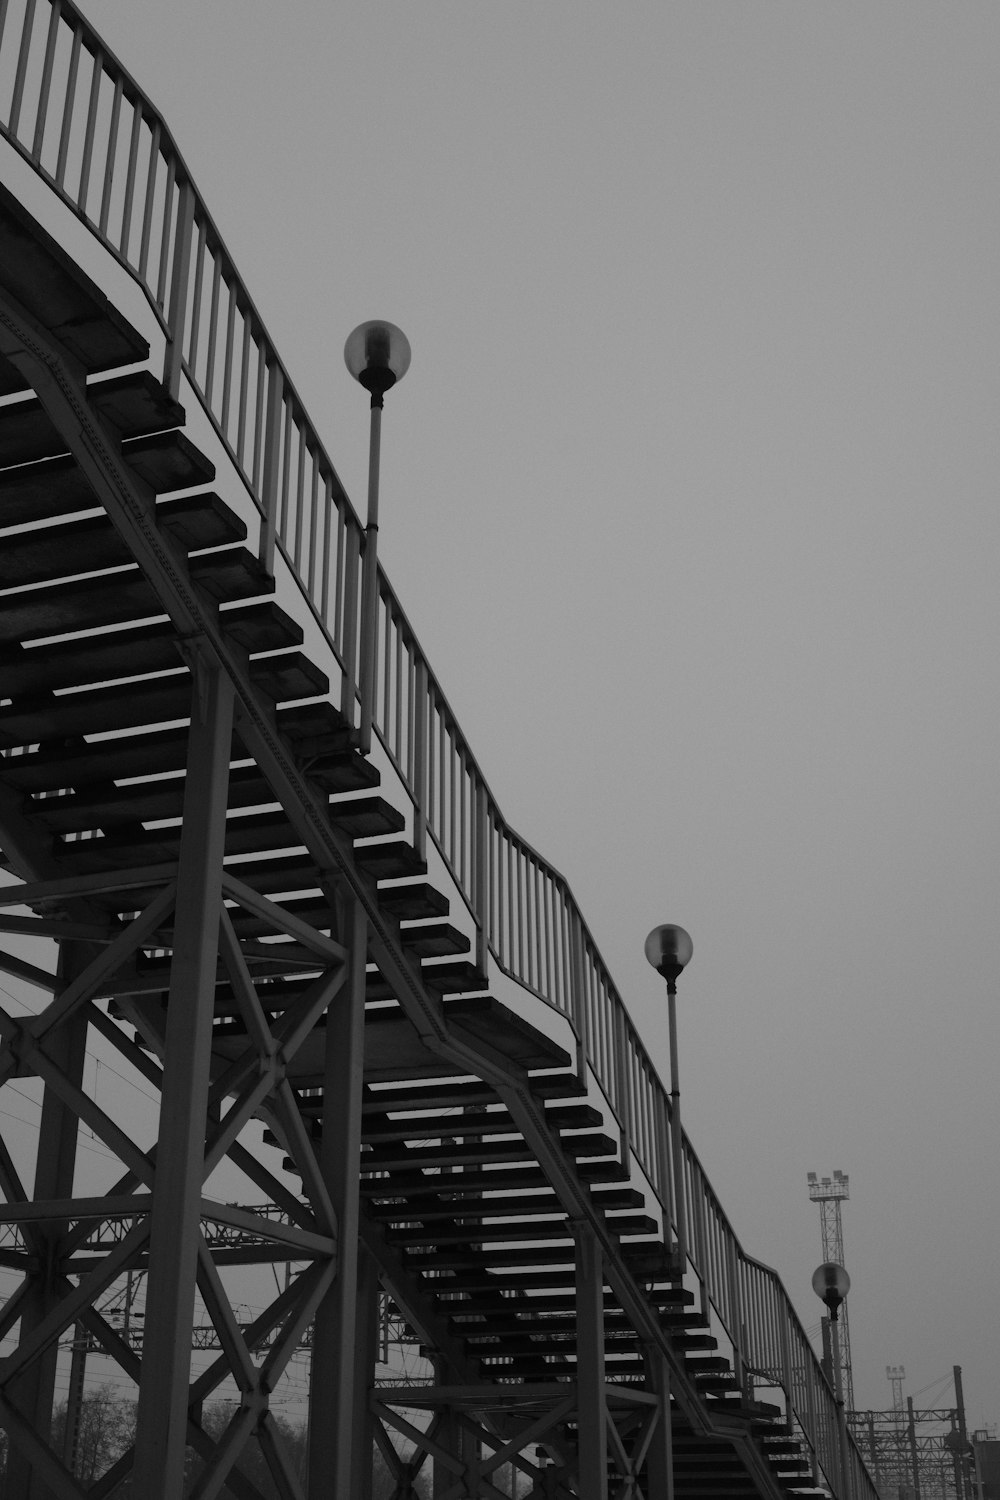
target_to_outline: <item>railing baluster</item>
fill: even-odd
[[[61,0],[52,0],[50,11],[43,65],[32,145],[32,156],[37,164],[41,163],[55,55],[61,17]]]
[[[167,311],[168,330],[165,353],[164,382],[172,398],[178,399],[183,365],[183,350],[193,227],[194,195],[190,184],[186,180],[180,187],[177,202],[170,295]]]
[[[169,269],[172,221],[175,214],[177,161],[171,154],[167,159],[167,172],[163,203],[156,291],[156,305],[166,312],[166,303]]]
[[[308,546],[309,567],[306,581],[312,598],[322,597],[317,587],[317,572],[319,560],[319,537],[321,506],[319,490],[320,476],[318,460],[315,453],[310,453],[310,484]],[[243,408],[243,403],[241,399],[241,415]]]
[[[83,28],[82,23],[74,27],[65,94],[55,177],[56,184],[60,189],[64,189],[67,166],[75,102],[75,94],[82,43]]]
[[[396,690],[395,738],[396,756],[397,765],[401,763],[403,729],[401,707],[402,634],[401,629],[397,623],[395,635],[394,665]],[[389,685],[387,676],[387,699],[389,691]]]
[[[160,125],[157,119],[152,124],[143,215],[143,220],[138,271],[140,279],[145,283],[147,270],[151,237],[157,172],[160,149]]]
[[[223,388],[220,423],[223,436],[228,439],[231,402],[233,353],[238,294],[236,280],[226,280],[226,288],[228,295],[228,307],[226,325],[226,338],[223,371]],[[287,442],[286,445],[286,461],[285,488],[287,485]]]
[[[123,257],[128,259],[135,186],[141,131],[144,117],[142,99],[131,101],[132,112],[132,122],[122,208],[121,231],[118,248]]]
[[[259,558],[262,565],[269,574],[273,572],[278,500],[277,492],[280,454],[283,389],[283,371],[276,361],[269,366],[268,387],[268,405],[264,445],[263,517],[261,531]]]
[[[422,655],[417,653],[414,672],[413,753],[414,832],[414,844],[418,857],[423,862],[426,858],[426,846],[428,787],[428,700],[427,667]]]
[[[382,616],[385,622],[384,631],[382,671],[383,675],[382,686],[383,690],[381,728],[391,747],[391,716],[390,693],[392,639],[391,622],[387,608]],[[377,684],[373,684],[373,703],[377,705],[378,701]],[[376,626],[376,644],[374,656],[377,663],[379,658]]]
[[[360,527],[355,521],[345,526],[344,616],[342,658],[345,671],[342,682],[341,712],[350,727],[355,726],[358,661],[358,589],[360,566]]]
[[[267,373],[267,363],[264,352],[265,342],[262,336],[259,340],[254,336],[248,323],[248,330],[251,334],[257,352],[257,370],[256,397],[254,407],[254,432],[251,483],[255,493],[260,493],[264,447],[266,383]]]
[[[120,76],[115,79],[107,149],[105,159],[105,168],[99,226],[100,235],[105,238],[109,220],[117,151],[117,143],[123,88],[123,81]]]
[[[198,345],[200,331],[207,229],[203,219],[198,226],[197,244],[195,250],[195,276],[192,294],[192,302],[188,336],[187,363],[193,378],[197,379]]]
[[[474,888],[476,893],[474,911],[477,923],[475,954],[476,969],[484,974],[488,972],[488,943],[490,900],[489,870],[489,840],[490,818],[488,794],[484,783],[477,781],[475,785],[475,877]]]
[[[321,616],[330,628],[334,638],[335,650],[339,647],[342,637],[339,633],[339,605],[335,604],[333,622],[330,617],[330,586],[331,560],[334,554],[334,545],[340,551],[343,528],[337,525],[337,512],[333,502],[331,477],[327,474],[323,478],[323,500],[322,577],[320,599]]]
[[[212,284],[209,317],[209,338],[206,359],[206,367],[204,391],[205,399],[210,405],[213,399],[215,374],[218,346],[218,325],[222,278],[221,256],[218,250],[213,253]],[[266,366],[262,357],[261,370]]]
[[[295,508],[293,560],[295,571],[301,575],[302,569],[302,551],[304,527],[305,474],[307,450],[304,436],[301,429],[297,429],[298,439],[298,458],[295,493],[296,499]],[[291,543],[291,535],[287,540]]]
[[[244,315],[239,385],[239,405],[237,429],[236,456],[239,467],[245,471],[245,456],[247,417],[251,409],[249,385],[249,372],[251,352],[253,342],[248,318]],[[199,259],[199,274],[201,268]]]
[[[8,125],[11,136],[17,138],[24,87],[33,28],[36,0],[27,0],[22,26],[21,39]]]

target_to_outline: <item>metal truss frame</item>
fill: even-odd
[[[196,670],[182,840],[177,866],[28,882],[3,889],[3,905],[46,908],[49,916],[19,920],[17,930],[59,940],[63,956],[56,976],[0,957],[0,966],[52,988],[52,1000],[28,1020],[0,1009],[0,1082],[32,1074],[44,1082],[43,1124],[34,1192],[29,1193],[6,1150],[0,1151],[1,1223],[16,1227],[20,1245],[3,1256],[24,1278],[0,1317],[0,1333],[21,1322],[20,1345],[0,1368],[0,1411],[12,1443],[13,1480],[21,1469],[25,1495],[39,1478],[59,1500],[84,1493],[43,1436],[51,1408],[57,1341],[77,1323],[140,1389],[137,1442],[90,1494],[106,1494],[131,1469],[142,1494],[180,1493],[175,1473],[189,1442],[209,1461],[198,1490],[215,1493],[255,1433],[283,1496],[303,1493],[267,1412],[269,1391],[328,1299],[337,1268],[337,1217],[329,1167],[303,1124],[286,1071],[324,1012],[334,1025],[357,1002],[358,964],[346,947],[252,890],[222,867],[222,851],[231,742],[231,688],[221,676],[207,682]],[[145,1151],[80,1085],[79,1047],[91,1026],[161,1095],[159,1141]],[[311,981],[276,1023],[268,1017],[233,922],[240,909],[266,918],[300,950]],[[290,1259],[305,1266],[247,1330],[240,1327],[220,1274],[221,1265]],[[148,1272],[147,1321],[141,1358],[97,1309],[97,1301],[128,1268]],[[133,966],[137,954],[152,947],[173,954],[167,1013],[143,1005],[141,996],[116,993],[117,1022],[97,1004]],[[121,1176],[104,1196],[82,1199],[72,1196],[75,1133],[84,1124],[121,1163]],[[210,1047],[217,962],[228,976],[247,1042],[231,1062],[212,1061]],[[279,1136],[303,1182],[304,1202],[250,1153],[239,1138],[249,1121],[264,1117]],[[277,1212],[266,1216],[208,1199],[203,1183],[227,1155],[251,1179]],[[192,1311],[196,1284],[220,1342],[221,1354],[197,1380],[189,1382]],[[225,1434],[213,1442],[192,1414],[227,1377],[235,1380],[242,1401]],[[156,892],[118,932],[96,908],[86,921],[88,899],[133,886]],[[240,1247],[228,1252],[224,1236],[204,1234],[203,1219],[239,1231]],[[45,1141],[55,1130],[66,1144],[47,1171]],[[255,1495],[252,1485],[237,1482],[237,1494]]]
[[[586,1375],[576,1393],[579,1442],[575,1492],[583,1500],[606,1500],[607,1447],[619,1455],[626,1495],[639,1494],[635,1453],[650,1443],[651,1494],[670,1500],[669,1420],[643,1426],[631,1401],[628,1423],[607,1418],[623,1401],[604,1380],[600,1293],[608,1285],[651,1355],[651,1397],[665,1413],[673,1399],[695,1431],[725,1438],[738,1450],[763,1495],[778,1493],[772,1474],[740,1422],[710,1414],[520,1066],[455,1034],[354,857],[350,840],[331,826],[324,803],[275,727],[273,711],[221,626],[218,611],[191,584],[186,559],[155,523],[155,498],[131,472],[90,404],[74,362],[9,294],[0,292],[0,353],[22,372],[170,617],[193,682],[181,851],[177,865],[67,878],[9,796],[0,797],[6,851],[27,880],[2,899],[45,915],[6,918],[7,930],[56,938],[62,955],[55,978],[10,954],[2,967],[52,991],[51,1003],[29,1022],[0,1011],[0,1081],[34,1073],[45,1089],[36,1181],[30,1195],[0,1144],[1,1224],[17,1225],[22,1247],[2,1255],[24,1273],[21,1289],[0,1316],[0,1335],[20,1323],[21,1346],[0,1368],[0,1420],[10,1437],[20,1496],[72,1500],[84,1493],[47,1441],[58,1340],[79,1323],[141,1388],[136,1446],[87,1493],[103,1497],[129,1471],[148,1500],[180,1496],[185,1446],[191,1444],[208,1463],[194,1494],[203,1500],[227,1485],[242,1500],[259,1500],[237,1465],[248,1441],[257,1438],[283,1500],[304,1498],[268,1412],[269,1393],[309,1322],[314,1324],[308,1493],[362,1495],[371,1427],[363,1398],[374,1355],[378,1279],[474,1408],[483,1384],[379,1227],[360,1217],[358,1173],[365,969],[376,964],[424,1046],[446,1066],[489,1083],[530,1147],[574,1230]],[[330,938],[248,889],[223,862],[226,791],[234,730],[317,869],[330,905]],[[94,1027],[161,1093],[159,1146],[146,1151],[84,1090],[82,1068],[88,1028]],[[296,1006],[272,1025],[255,983],[261,953],[236,937],[230,912],[265,912],[316,976]],[[255,1252],[261,1260],[294,1258],[306,1267],[244,1333],[218,1274],[229,1254],[245,1261]],[[284,1071],[324,1012],[327,1016],[322,1131],[314,1146]],[[118,1274],[148,1269],[147,1328],[141,1358],[98,1311],[97,1301]],[[73,1196],[76,1138],[83,1124],[121,1161],[122,1175],[105,1197],[82,1201]],[[204,1180],[227,1156],[288,1219],[284,1224],[205,1199]],[[210,1048],[218,966],[227,975],[248,1040],[241,1054],[219,1068]],[[239,1134],[249,1120],[266,1118],[302,1176],[304,1204],[243,1145]],[[133,956],[145,949],[171,953],[170,996],[165,1015],[144,1002],[129,977]],[[196,1288],[220,1336],[221,1356],[197,1380],[190,1380],[190,1329]],[[218,1443],[200,1426],[200,1404],[230,1375],[241,1392],[241,1406]],[[152,888],[156,892],[125,926],[116,926],[93,900],[109,890]],[[228,1223],[257,1239],[257,1249],[207,1246],[204,1222]],[[109,1016],[96,1002],[110,988],[117,1011]]]
[[[471,1392],[466,1388],[438,1385],[382,1387],[372,1395],[371,1409],[376,1419],[376,1440],[396,1486],[392,1500],[409,1495],[417,1475],[426,1468],[433,1472],[434,1500],[509,1500],[495,1481],[506,1465],[531,1483],[526,1495],[554,1500],[587,1500],[599,1494],[603,1500],[667,1500],[669,1463],[659,1461],[670,1453],[670,1395],[607,1382],[601,1394],[603,1410],[600,1441],[606,1448],[614,1478],[609,1486],[607,1461],[602,1468],[587,1467],[578,1438],[565,1435],[567,1426],[578,1434],[585,1417],[586,1397],[575,1382],[514,1387],[498,1385]],[[412,1419],[412,1414],[422,1410],[432,1415],[425,1428]]]

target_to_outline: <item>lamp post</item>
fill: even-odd
[[[665,924],[650,931],[645,943],[645,954],[649,963],[666,981],[668,1001],[668,1021],[671,1085],[671,1156],[674,1191],[674,1206],[677,1236],[677,1258],[679,1271],[682,1279],[686,1268],[687,1246],[686,1212],[683,1173],[683,1147],[680,1108],[679,1069],[676,1020],[676,981],[693,956],[693,941],[682,927]]]
[[[850,1277],[843,1266],[835,1262],[825,1262],[816,1269],[812,1277],[812,1289],[828,1308],[830,1321],[831,1357],[834,1369],[834,1389],[836,1398],[842,1495],[848,1500],[853,1500],[853,1488],[843,1390],[843,1373],[841,1363],[839,1331],[839,1310],[850,1289]]]
[[[371,320],[356,327],[345,342],[344,357],[349,372],[369,392],[371,409],[367,513],[362,584],[359,690],[361,709],[359,748],[364,755],[370,750],[376,673],[376,633],[378,596],[377,577],[377,547],[381,416],[385,393],[403,377],[411,362],[410,344],[399,328],[385,321]]]

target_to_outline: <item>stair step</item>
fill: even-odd
[[[157,596],[137,567],[128,567],[111,574],[50,584],[44,589],[17,590],[0,596],[0,644],[8,645],[86,630],[95,630],[143,619],[162,617],[165,612]],[[244,548],[240,547],[196,555],[189,561],[191,580],[218,602],[263,596],[273,591],[274,581],[263,571],[256,557]]]
[[[7,534],[0,549],[0,589],[15,588],[132,564],[133,553],[105,513]],[[209,493],[159,503],[155,512],[156,524],[187,551],[228,545],[246,540],[247,528],[216,495]]]

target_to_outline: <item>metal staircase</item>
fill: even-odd
[[[239,1467],[248,1442],[260,1444],[280,1496],[370,1495],[372,1442],[379,1443],[401,1496],[433,1471],[435,1497],[496,1496],[500,1470],[513,1463],[525,1493],[557,1497],[875,1495],[830,1389],[776,1275],[744,1254],[686,1138],[674,1181],[670,1103],[565,882],[506,823],[385,577],[379,577],[375,745],[360,753],[357,702],[363,532],[162,120],[68,0],[26,1],[0,15],[0,129],[57,207],[94,232],[112,288],[129,277],[145,291],[149,316],[139,329],[7,188],[0,188],[0,847],[9,883],[0,889],[1,966],[33,999],[29,1018],[0,1008],[0,1084],[37,1077],[45,1091],[31,1179],[0,1140],[2,1261],[22,1279],[0,1318],[0,1422],[9,1440],[4,1496],[181,1495],[186,1445],[206,1462],[197,1494],[260,1495]],[[137,1442],[86,1492],[48,1441],[59,1339],[77,1324],[136,1386]],[[96,1036],[158,1097],[156,1140],[143,1143],[86,1089],[84,1056]],[[268,1411],[275,1384],[308,1329],[312,1354],[308,1475],[297,1475]],[[388,1294],[430,1361],[428,1381],[372,1388],[379,1290]],[[135,1269],[149,1274],[142,1347],[127,1342],[99,1311],[109,1286]],[[248,1329],[237,1315],[234,1282],[245,1267],[283,1261],[300,1268]],[[76,1149],[84,1126],[117,1161],[109,1180],[83,1191]],[[193,1374],[189,1338],[196,1293],[218,1334],[218,1359]],[[218,1441],[201,1427],[201,1405],[229,1378],[241,1402]],[[241,1206],[210,1197],[208,1179],[226,1162],[253,1188]],[[688,1255],[678,1261],[677,1195],[686,1203]],[[182,429],[196,414],[207,436],[195,443]]]

